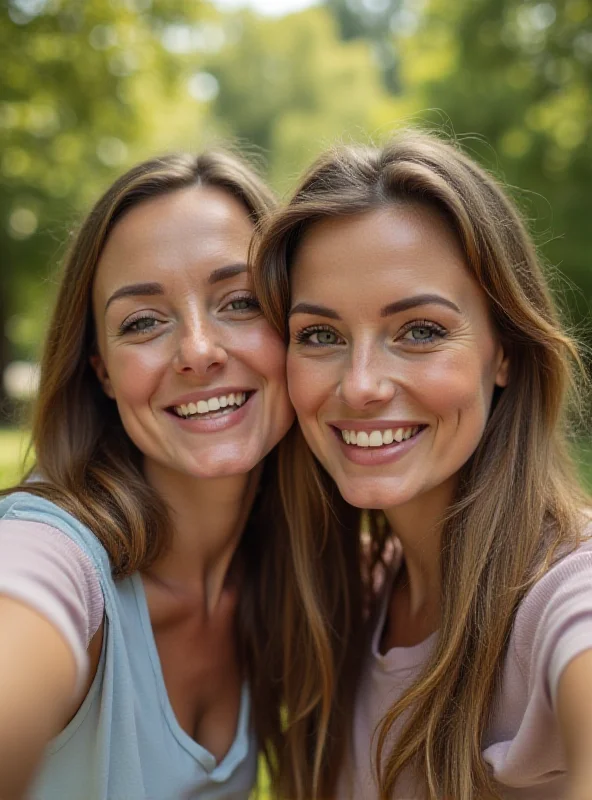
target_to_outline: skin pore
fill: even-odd
[[[490,319],[486,299],[468,270],[459,243],[442,218],[431,208],[408,204],[392,205],[362,214],[320,221],[307,230],[295,255],[291,275],[292,299],[289,327],[288,381],[291,398],[308,444],[348,502],[357,507],[383,509],[403,548],[403,564],[394,588],[382,648],[416,645],[439,627],[439,555],[442,518],[455,495],[459,470],[475,451],[487,422],[495,386],[505,386],[509,366]]]
[[[169,506],[173,531],[171,546],[142,576],[154,635],[172,708],[181,727],[220,760],[233,742],[239,712],[242,677],[236,648],[235,611],[240,591],[241,567],[234,556],[257,489],[261,461],[286,432],[294,418],[285,386],[285,345],[263,318],[251,290],[246,261],[253,228],[243,204],[224,191],[211,187],[193,187],[148,200],[128,212],[115,226],[101,255],[92,291],[98,351],[92,363],[106,394],[116,402],[125,430],[144,457],[144,476]],[[94,673],[99,656],[91,654]]]

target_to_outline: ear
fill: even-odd
[[[495,385],[499,387],[506,387],[509,381],[509,375],[510,361],[509,357],[504,350],[500,343],[497,359],[497,367],[495,375]]]
[[[98,353],[91,356],[89,360],[92,368],[95,372],[104,392],[109,398],[114,399],[115,397],[106,367],[101,356]]]

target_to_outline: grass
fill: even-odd
[[[7,429],[0,429],[0,488],[4,488],[10,486],[15,483],[21,478],[24,471],[24,463],[28,441],[28,435],[19,430],[12,427]]]

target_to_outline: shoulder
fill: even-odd
[[[37,494],[25,492],[15,492],[0,499],[0,520],[5,531],[11,522],[29,522],[40,523],[62,534],[81,549],[90,560],[96,569],[106,574],[110,574],[109,558],[104,548],[94,534],[79,520],[71,513],[54,502]]]
[[[557,670],[562,668],[562,661],[574,655],[574,647],[586,649],[592,646],[592,525],[588,522],[583,528],[580,542],[577,547],[560,555],[555,562],[529,590],[519,606],[512,631],[511,642],[522,670],[529,683],[542,673],[554,684]]]

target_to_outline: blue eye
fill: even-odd
[[[258,311],[260,310],[260,306],[257,300],[252,296],[243,296],[241,297],[237,297],[229,301],[222,309],[224,311],[247,312]]]
[[[154,317],[150,316],[140,316],[125,322],[120,327],[119,332],[120,334],[131,333],[139,334],[149,332],[162,323]]]
[[[405,338],[411,338],[418,341],[425,340],[431,338],[433,333],[432,329],[425,327],[417,327],[413,328],[407,333]]]
[[[342,344],[344,340],[338,333],[328,326],[310,326],[296,333],[295,338],[297,343],[316,347],[331,346]]]
[[[417,321],[408,324],[405,328],[401,339],[415,345],[419,345],[429,343],[433,343],[437,340],[446,337],[447,331],[437,324],[425,321]]]

